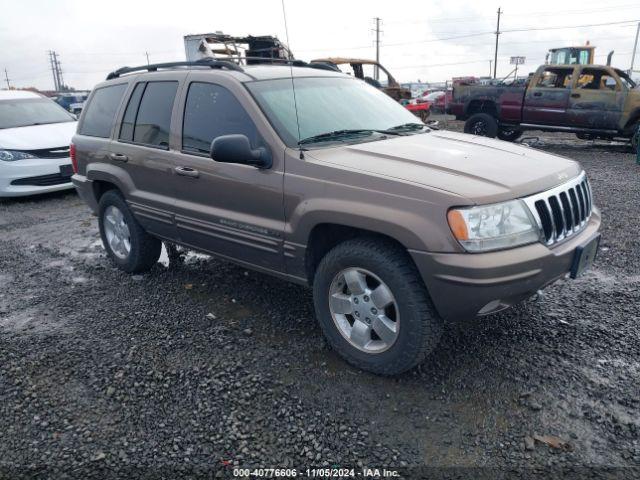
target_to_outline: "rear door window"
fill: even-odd
[[[555,68],[546,68],[538,79],[536,87],[543,88],[569,88],[571,84],[573,69]]]
[[[128,84],[119,84],[100,88],[95,91],[91,100],[86,108],[83,120],[79,130],[79,134],[97,137],[109,138],[118,109]]]
[[[240,103],[230,91],[219,85],[207,83],[194,82],[190,85],[186,101],[183,126],[182,147],[185,152],[209,155],[212,140],[220,136],[234,134],[242,134],[248,137],[251,144],[254,148],[259,146],[260,138],[255,125]]]
[[[133,142],[168,149],[169,145],[169,141],[171,118],[175,98],[178,86],[178,82],[174,81],[161,81],[157,82],[148,82],[142,96],[135,118],[133,133]]]

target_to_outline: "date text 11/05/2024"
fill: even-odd
[[[357,470],[353,468],[308,468],[304,469],[286,468],[255,468],[253,469],[233,468],[233,477],[291,478],[299,477],[322,478],[395,478],[399,477],[399,472],[395,470],[363,467]]]

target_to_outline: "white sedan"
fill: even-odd
[[[73,173],[69,151],[69,146],[77,124],[75,117],[48,98],[33,92],[32,91],[0,91],[0,197],[24,196],[73,188],[70,178]]]

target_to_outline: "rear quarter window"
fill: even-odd
[[[83,135],[106,138],[110,137],[111,132],[119,106],[126,90],[128,84],[118,84],[99,88],[94,93],[87,107],[84,116],[82,123],[79,129],[79,133]]]

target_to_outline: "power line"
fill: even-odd
[[[519,41],[501,41],[500,46],[529,44],[536,43],[547,43],[551,44],[555,42],[561,42],[566,41],[566,38],[550,38],[552,39]],[[301,49],[300,52],[316,52],[336,50],[340,49],[345,50],[354,50],[369,49],[373,46],[369,45],[367,46],[345,47],[341,46],[327,47],[316,49]],[[628,40],[629,36],[608,36],[606,37],[590,37],[591,43],[604,42],[614,40]],[[477,43],[459,43],[455,46],[466,46],[470,45],[477,46]],[[382,46],[395,46],[400,44],[385,44]],[[104,63],[102,62],[85,62],[88,63]],[[465,54],[461,56],[467,56],[471,54]],[[633,25],[622,25],[625,26],[635,26]],[[488,33],[495,33],[493,32],[485,32]]]
[[[503,33],[514,33],[519,32],[540,31],[553,30],[568,29],[579,28],[594,27],[615,25],[619,25],[638,22],[638,20],[628,20],[626,21],[611,22],[592,24],[588,24],[568,26],[537,27],[526,28],[505,30],[504,29]]]
[[[625,21],[609,22],[594,24],[571,25],[548,27],[540,27],[522,28],[505,30],[501,30],[499,34],[510,33],[517,33],[533,31],[558,30],[580,28],[618,25],[622,27],[631,26],[639,20],[629,20]],[[434,39],[413,41],[389,43],[384,44],[385,47],[405,46],[410,45],[429,43],[458,39],[475,37],[489,35],[495,35],[496,31],[483,31],[481,32],[475,32],[467,34],[436,38]],[[372,46],[357,46],[353,47],[336,47],[346,50],[353,50],[368,49]],[[317,51],[325,51],[329,48],[323,48],[321,49],[315,49],[301,50],[306,52]]]
[[[550,16],[555,16],[559,14],[586,14],[588,13],[617,10],[639,9],[640,7],[637,3],[631,4],[609,5],[606,7],[602,7],[587,9],[579,9],[557,10],[552,12],[544,11],[538,11],[514,13],[508,15],[508,17],[527,17]],[[438,23],[459,22],[464,21],[477,21],[481,19],[491,20],[493,16],[474,15],[476,16],[454,17],[439,17],[421,20],[394,20],[386,22],[388,25],[403,24]]]
[[[614,25],[631,26],[639,20],[628,20],[626,21],[607,22],[594,24],[570,25],[543,27],[526,27],[503,30],[499,32],[500,34],[507,33],[517,33],[535,31],[557,30],[568,29],[592,27],[609,26]],[[385,46],[406,45],[416,43],[428,43],[447,40],[471,37],[493,34],[497,33],[494,31],[484,31],[482,32],[475,32],[463,35],[459,35],[448,37],[444,37],[422,41],[384,44]],[[499,16],[505,14],[501,11]]]

